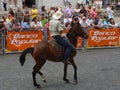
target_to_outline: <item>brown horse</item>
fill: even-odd
[[[33,82],[34,86],[39,88],[40,86],[41,85],[37,84],[36,79],[36,75],[37,73],[41,75],[39,76],[42,76],[42,79],[45,83],[46,81],[45,76],[43,74],[40,70],[45,63],[46,61],[47,60],[55,62],[62,62],[63,51],[57,51],[55,47],[54,47],[55,45],[49,41],[48,42],[44,42],[44,41],[39,43],[33,47],[28,48],[24,50],[20,56],[20,62],[23,67],[25,61],[25,57],[27,53],[31,53],[36,63],[34,67],[33,68],[32,77],[33,75]],[[72,43],[74,47],[76,47],[77,43],[77,38],[78,36],[86,39],[88,38],[87,34],[84,32],[83,28],[79,25],[74,25],[74,27],[70,29],[66,36],[67,36],[68,40]],[[71,54],[70,55],[69,60],[74,69],[74,80],[76,84],[77,82],[77,67],[74,61],[74,57],[76,54],[76,49],[74,48]],[[68,64],[64,63],[64,73],[63,80],[68,83],[70,81],[66,78],[67,76],[67,68]]]

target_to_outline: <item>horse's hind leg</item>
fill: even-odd
[[[47,82],[45,77],[43,73],[39,71],[38,73],[42,78],[42,80],[45,84]]]
[[[77,67],[75,63],[73,58],[71,58],[70,61],[71,62],[74,69],[74,82],[77,83]]]
[[[38,62],[40,63],[36,63],[36,65],[34,66],[32,74],[33,78],[33,82],[34,86],[40,88],[40,86],[41,85],[37,84],[36,79],[36,75],[37,73],[41,75],[43,75],[39,70],[41,69],[45,62],[46,61],[42,61],[42,63]]]

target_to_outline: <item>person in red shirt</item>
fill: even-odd
[[[94,18],[93,19],[97,17],[97,11],[95,7],[92,7],[94,8],[90,11],[90,15]]]

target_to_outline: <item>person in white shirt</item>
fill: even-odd
[[[82,20],[83,14],[79,14],[81,15],[78,17],[80,23]]]
[[[38,17],[34,17],[33,20],[30,25],[31,25],[31,28],[35,30],[38,30],[42,28],[42,23],[38,21]]]
[[[82,17],[82,20],[80,21],[80,25],[83,27],[86,32],[87,32],[87,28],[91,26],[90,25],[87,21],[86,17]]]
[[[82,17],[82,21],[81,19],[80,24],[84,29],[87,34],[88,31],[88,27],[90,27],[90,24],[87,22],[86,17]],[[82,39],[82,50],[85,50],[86,46],[87,39],[86,41],[86,39]]]
[[[93,20],[91,15],[89,15],[86,21],[91,25],[92,25],[92,24],[94,20]]]
[[[64,19],[64,23],[63,21],[64,25],[66,25],[66,23],[70,23],[72,20],[72,18],[69,18],[69,14],[66,14]]]

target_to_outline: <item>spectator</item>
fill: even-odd
[[[112,17],[109,21],[110,28],[111,27],[118,27],[118,26],[117,22],[116,24],[113,18]]]
[[[38,30],[42,28],[42,23],[38,21],[38,17],[34,17],[31,23],[31,28],[34,30]]]
[[[66,14],[63,22],[65,26],[67,24],[65,23],[70,23],[72,20],[72,18],[69,18],[69,14]]]
[[[96,7],[93,7],[93,8],[90,13],[90,14],[93,18],[93,19],[97,17],[97,12]]]
[[[13,17],[12,18],[11,14],[8,14],[5,21],[6,24],[5,24],[7,28],[7,30],[11,30]]]
[[[70,0],[64,0],[64,5],[67,6],[70,4]]]
[[[107,15],[109,19],[111,18],[115,18],[114,17],[113,13],[114,14],[113,8],[111,5],[109,12],[108,11]]]
[[[93,22],[92,25],[94,28],[101,28],[102,24],[102,19],[100,17],[96,17]]]
[[[11,22],[13,18],[11,15],[12,14],[8,14],[6,18],[6,21]]]
[[[86,21],[87,21],[91,26],[92,24],[94,20],[93,20],[91,15],[88,15],[88,17]]]
[[[3,0],[3,5],[4,11],[7,11],[7,0]]]
[[[80,21],[80,25],[83,27],[87,34],[88,27],[90,27],[90,25],[87,21],[86,17],[82,17],[82,20]]]
[[[9,14],[12,15],[10,16],[14,18],[15,15],[13,9],[11,7],[9,10]]]
[[[46,19],[44,12],[41,16],[41,20],[40,21],[42,24],[44,37],[44,41],[48,41],[48,30],[49,29],[45,28],[45,26],[48,21],[47,17]]]
[[[41,16],[41,20],[40,20],[42,24],[42,27],[45,27],[45,25],[48,21],[48,19],[46,18],[44,13],[42,13]]]
[[[65,13],[66,14],[68,14],[71,18],[73,14],[72,5],[70,3],[69,6],[66,8]]]
[[[30,20],[29,18],[24,18],[24,20],[22,24],[21,25],[23,30],[30,30],[31,29]]]
[[[99,6],[98,4],[97,11],[98,16],[101,15],[102,11],[101,6],[100,8],[100,4]]]
[[[20,7],[18,7],[16,12],[15,13],[15,18],[19,21],[20,25],[23,19],[23,12],[22,12]]]
[[[44,14],[46,18],[47,17],[48,17],[46,9],[44,5],[40,8],[42,9],[38,12],[40,12],[40,14]]]
[[[5,27],[6,27],[6,30],[10,30],[9,29],[11,23],[6,21],[6,17],[5,16],[1,17],[3,18]]]
[[[88,32],[88,27],[90,27],[90,25],[87,21],[86,17],[82,17],[82,19],[80,23],[86,33]],[[86,39],[83,39],[82,42],[82,50],[85,50],[86,44],[87,40],[86,42]]]
[[[86,0],[86,5],[89,5],[90,1],[91,0]]]
[[[23,18],[25,19],[26,18],[30,19],[30,11],[27,6],[25,6],[23,12]]]
[[[37,16],[38,16],[38,11],[35,5],[32,5],[31,13],[31,17],[32,19]]]
[[[15,19],[12,26],[12,30],[15,31],[21,31],[21,29],[22,29],[20,24],[18,20]]]
[[[108,15],[111,9],[110,4],[106,9],[106,12]]]
[[[109,20],[107,16],[104,16],[102,22],[104,23],[102,25],[104,26],[102,27],[109,28]]]
[[[17,7],[18,0],[14,0],[15,7]]]
[[[87,12],[87,11],[84,6],[83,6],[81,10],[80,9],[80,14],[84,14],[82,15],[86,17],[88,15]]]
[[[93,6],[89,5],[87,11],[88,15],[90,15],[91,10],[92,12],[92,7]]]
[[[78,5],[76,5],[76,8],[74,10],[74,16],[79,16],[80,12],[80,9]]]

